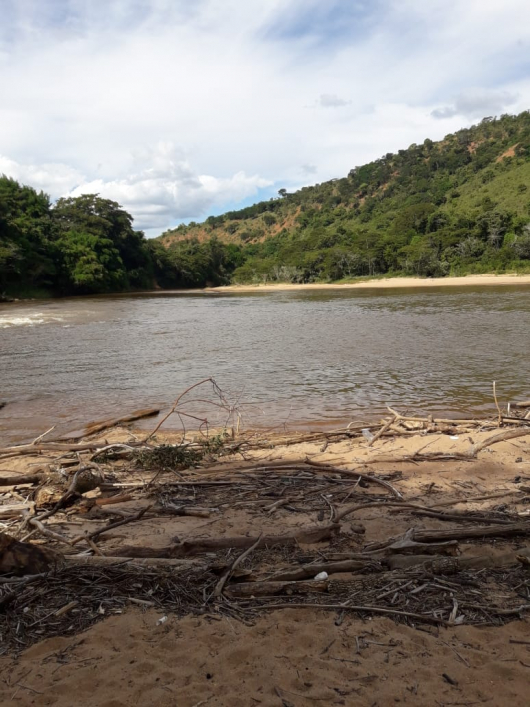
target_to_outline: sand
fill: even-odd
[[[517,620],[500,627],[475,627],[466,625],[440,629],[425,625],[414,628],[383,618],[364,619],[347,615],[341,625],[336,624],[337,613],[309,608],[276,611],[263,615],[250,625],[212,613],[207,616],[169,617],[165,624],[156,624],[162,614],[154,609],[142,611],[132,605],[120,614],[106,618],[81,634],[46,639],[15,656],[0,657],[0,704],[69,707],[74,704],[98,707],[161,706],[196,707],[203,705],[223,707],[345,705],[381,707],[399,704],[422,706],[452,705],[525,706],[529,704],[530,636],[528,621]],[[529,508],[516,493],[522,484],[530,485],[530,429],[529,436],[504,442],[481,452],[477,461],[401,463],[394,460],[429,445],[428,451],[463,451],[492,432],[477,432],[454,439],[448,434],[381,439],[370,449],[364,440],[345,440],[330,444],[323,453],[321,442],[307,442],[253,451],[245,455],[248,462],[298,459],[310,454],[312,460],[360,465],[375,457],[381,460],[366,467],[378,474],[402,473],[391,481],[408,500],[433,503],[452,502],[458,510],[486,510],[505,504],[525,517]],[[257,527],[274,534],[316,521],[314,512],[295,513],[281,507],[273,517],[252,505],[235,506],[210,520],[190,517],[161,517],[123,526],[99,546],[105,551],[129,543],[163,546],[176,536],[216,536],[255,533]],[[404,514],[392,515],[368,508],[354,516],[366,526],[365,538],[374,541],[405,532],[408,527],[447,527],[448,523]],[[461,543],[464,556],[486,550],[496,554],[525,544],[499,540],[487,543]],[[12,459],[0,464],[0,469],[24,470],[37,458]],[[140,508],[148,501],[140,498],[120,506],[128,512]],[[472,496],[506,493],[505,497],[465,503]],[[62,524],[59,531],[78,535],[83,526]],[[106,433],[108,440],[127,438],[127,430]],[[222,462],[221,467],[241,463],[241,456]],[[372,487],[360,490],[369,497]]]
[[[226,292],[277,291],[298,290],[345,289],[390,289],[436,287],[487,286],[530,285],[530,275],[487,275],[472,275],[461,277],[427,278],[402,277],[392,278],[377,278],[355,282],[340,284],[313,283],[309,284],[289,284],[285,283],[256,285],[233,285],[211,288],[207,291]]]

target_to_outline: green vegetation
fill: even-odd
[[[290,282],[338,281],[377,275],[439,276],[491,272],[530,272],[530,111],[518,115],[484,119],[480,124],[448,136],[438,143],[428,140],[351,170],[348,176],[290,193],[281,188],[277,198],[172,230],[151,242],[133,228],[132,217],[115,202],[92,195],[61,199],[53,206],[48,196],[5,176],[0,178],[0,297],[105,293],[157,287],[168,288],[196,287],[237,282],[285,281]]]
[[[293,282],[338,281],[362,276],[397,275],[437,276],[510,271],[530,272],[530,112],[519,115],[485,119],[478,125],[447,136],[438,143],[428,140],[350,171],[347,177],[304,188],[290,195],[282,188],[278,198],[208,219],[204,224],[191,224],[163,234],[161,240],[172,247],[189,239],[218,239],[223,242],[242,245],[243,263],[231,274],[234,282],[288,281]]]
[[[161,287],[192,287],[228,283],[230,273],[243,263],[240,247],[233,245],[223,245],[213,237],[207,242],[189,241],[178,243],[167,250],[160,241],[147,241],[142,232],[133,229],[131,216],[115,202],[92,195],[61,199],[52,207],[48,196],[5,176],[0,178],[0,297],[19,297],[103,293],[147,289],[157,285]]]

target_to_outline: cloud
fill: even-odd
[[[320,94],[318,101],[318,105],[324,108],[337,108],[347,106],[350,102],[343,99],[334,94]]]
[[[155,233],[188,218],[199,220],[253,198],[347,174],[352,167],[427,138],[440,139],[448,132],[509,108],[514,113],[530,106],[530,5],[524,0],[382,0],[223,0],[106,0],[104,13],[100,3],[81,0],[1,0],[0,39],[0,170],[45,190],[55,197],[94,189],[119,201],[131,211],[137,224]]]
[[[29,165],[20,164],[13,160],[0,154],[0,174],[4,174],[23,183],[33,186],[36,190],[42,190],[52,195],[59,196],[68,192],[72,185],[80,182],[83,178],[82,174],[67,164],[59,163],[45,163]]]
[[[507,107],[514,105],[519,98],[518,94],[505,91],[477,89],[472,89],[457,96],[452,104],[434,110],[430,113],[434,118],[439,119],[451,118],[457,115],[473,119],[499,115],[506,111]]]
[[[88,180],[85,176],[63,164],[23,165],[0,156],[0,173],[6,173],[23,182],[45,191],[55,197],[96,193],[103,197],[116,201],[135,216],[135,228],[147,231],[147,235],[155,235],[166,228],[171,221],[195,218],[197,214],[204,214],[223,203],[239,202],[258,193],[259,189],[271,186],[270,182],[256,175],[248,176],[242,171],[224,178],[195,173],[187,160],[183,157],[182,152],[170,144],[161,143],[150,149],[145,149],[136,153],[133,162],[138,171],[134,171],[123,177],[111,180],[99,179]]]

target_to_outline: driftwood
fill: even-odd
[[[530,399],[526,401],[518,402],[514,402],[510,403],[511,407],[520,408],[530,408]]]
[[[475,538],[500,537],[514,537],[530,535],[530,522],[516,523],[508,525],[489,527],[491,526],[484,526],[469,528],[423,530],[417,529],[412,532],[411,539],[418,542],[427,542],[445,540],[455,540]]]
[[[0,532],[0,574],[31,575],[43,573],[48,571],[54,567],[60,559],[60,556],[48,549],[34,545],[30,543],[21,542],[4,533]]]
[[[177,506],[176,504],[166,503],[164,505],[158,506],[154,509],[158,514],[178,516],[190,516],[204,518],[210,517],[211,513],[210,509],[196,506],[189,506],[183,505]]]
[[[0,506],[0,519],[4,520],[21,516],[24,516],[28,511],[33,512],[35,505],[32,501],[27,503],[12,504],[4,505]]]
[[[222,575],[215,588],[212,596],[216,598],[220,597],[222,595],[225,585],[229,579],[237,569],[238,565],[251,554],[259,544],[262,536],[261,533],[254,544],[248,548],[235,559],[231,565]]]
[[[160,414],[160,408],[149,408],[136,411],[127,415],[101,421],[92,422],[86,425],[82,432],[75,432],[58,437],[56,441],[80,439],[126,423],[154,416]]]
[[[461,571],[473,569],[496,568],[511,566],[515,566],[520,562],[519,557],[523,557],[530,553],[530,548],[525,551],[515,551],[498,555],[485,554],[471,557],[456,557],[450,558],[439,556],[429,556],[425,555],[409,556],[396,556],[387,558],[383,561],[391,570],[404,569],[413,566],[421,565],[427,570],[435,574],[455,574]]]
[[[124,565],[128,566],[131,565],[142,567],[155,567],[171,569],[172,572],[180,569],[184,570],[196,566],[200,566],[200,562],[192,559],[150,558],[137,558],[113,556],[114,557],[104,556],[76,555],[64,556],[63,560],[67,566],[107,567],[114,567]]]
[[[119,504],[131,501],[133,500],[133,496],[129,494],[118,494],[110,497],[88,498],[82,499],[82,500],[77,507],[81,512],[90,510],[92,508]]]
[[[235,536],[233,537],[211,538],[192,540],[186,540],[180,543],[159,548],[140,546],[133,546],[121,547],[114,551],[107,552],[108,556],[117,555],[131,557],[144,557],[173,558],[188,557],[230,548],[243,548],[252,547],[259,537]],[[339,531],[339,524],[332,523],[324,526],[299,529],[292,534],[273,536],[262,536],[259,540],[257,547],[293,546],[299,543],[316,543],[328,539]]]
[[[434,510],[421,509],[410,511],[412,515],[419,516],[429,517],[444,521],[471,522],[481,522],[500,525],[508,525],[514,521],[507,518],[498,518],[490,515],[479,513],[474,513],[452,512],[453,513],[439,512]],[[394,509],[395,512],[400,509]]]
[[[328,591],[328,580],[318,581],[274,581],[252,582],[240,583],[232,585],[225,590],[225,594],[230,598],[249,598],[259,596],[268,596],[280,594],[297,594],[320,593]]]
[[[307,608],[311,608],[319,610],[329,610],[345,612],[347,611],[360,612],[371,614],[391,615],[405,617],[423,623],[446,626],[449,622],[429,614],[421,614],[376,606],[367,606],[343,604],[293,603],[280,603],[278,604],[265,604],[260,608],[269,610]]]
[[[64,505],[69,501],[74,500],[79,495],[98,488],[104,482],[104,477],[101,471],[97,465],[92,463],[82,464],[72,477],[65,477],[57,473],[53,473],[48,476],[49,482],[43,485],[35,492],[34,499],[37,507],[47,506],[60,502]],[[68,489],[64,487],[68,485]]]
[[[478,443],[471,446],[467,451],[450,453],[440,452],[427,452],[423,453],[419,451],[409,455],[405,455],[401,457],[388,457],[380,456],[362,461],[367,464],[374,463],[387,463],[433,461],[446,461],[450,460],[469,461],[476,459],[479,452],[491,446],[507,440],[514,439],[530,435],[530,427],[518,427],[503,431],[485,439]]]
[[[41,472],[36,472],[32,474],[16,474],[8,476],[0,476],[0,487],[11,486],[17,486],[23,484],[33,484],[40,483],[46,479],[46,475]]]
[[[306,565],[299,568],[287,569],[274,574],[268,578],[268,581],[295,581],[313,578],[323,571],[329,575],[337,573],[347,573],[367,569],[368,567],[377,568],[376,563],[368,557],[366,559],[360,560],[354,560],[350,559],[333,562],[325,562]]]
[[[416,542],[407,538],[404,538],[393,543],[384,549],[385,554],[432,554],[439,553],[451,555],[455,555],[458,547],[458,542],[454,540],[438,543],[430,543]]]
[[[530,429],[526,428],[517,428],[504,431],[490,437],[472,446],[468,453],[471,458],[476,458],[477,454],[484,449],[495,444],[508,440],[530,435]]]
[[[323,463],[312,461],[306,458],[305,463],[310,466],[330,472],[336,473],[345,476],[361,479],[367,482],[379,485],[390,491],[396,498],[401,499],[403,498],[402,494],[387,481],[371,475],[358,472],[354,470],[349,470]]]

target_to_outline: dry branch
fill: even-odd
[[[253,537],[242,536],[186,540],[180,543],[159,548],[141,546],[121,547],[114,551],[108,552],[108,556],[117,555],[131,557],[150,557],[173,558],[187,557],[232,548],[245,548],[250,547],[259,540],[257,547],[295,546],[300,543],[312,544],[326,540],[338,532],[340,528],[338,524],[333,523],[324,526],[301,529],[297,530],[291,534],[271,536]]]
[[[271,581],[240,583],[232,585],[226,589],[226,595],[230,598],[248,598],[258,596],[270,596],[280,594],[297,594],[320,593],[328,591],[328,580],[318,581]]]
[[[334,562],[324,562],[305,565],[299,568],[286,569],[273,574],[272,576],[268,577],[268,581],[295,581],[313,578],[322,572],[325,572],[329,575],[337,573],[348,573],[363,570],[369,567],[377,567],[376,563],[368,557],[366,559],[360,560],[346,560]]]
[[[67,433],[56,440],[64,440],[71,440],[83,438],[123,424],[154,416],[160,414],[160,408],[149,408],[136,411],[127,415],[122,416],[106,420],[88,423],[82,432]]]

